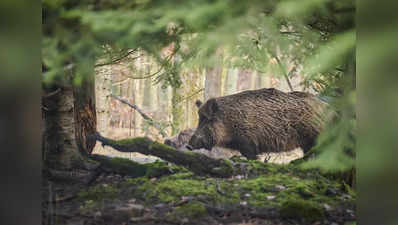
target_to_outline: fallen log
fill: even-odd
[[[216,177],[230,177],[235,174],[239,173],[239,169],[234,167],[230,161],[222,159],[213,159],[203,154],[187,151],[180,151],[170,146],[153,141],[146,137],[142,137],[130,139],[114,140],[104,137],[97,132],[95,135],[96,140],[100,141],[103,146],[109,146],[121,152],[137,152],[142,154],[156,156],[164,160],[186,168],[187,169],[198,175],[208,175]]]

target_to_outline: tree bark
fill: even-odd
[[[172,111],[172,132],[170,136],[173,136],[177,134],[180,130],[184,120],[183,115],[183,107],[181,103],[182,95],[182,89],[178,87],[172,87]]]
[[[57,85],[58,92],[48,96],[48,91],[44,90],[44,95],[42,99],[43,109],[44,131],[43,136],[43,144],[45,168],[60,170],[83,169],[92,169],[97,167],[98,163],[93,162],[86,157],[92,152],[96,141],[88,138],[96,132],[95,92],[93,80],[87,80],[78,87],[74,87],[70,85]]]
[[[230,68],[232,69],[228,69],[228,71],[226,79],[224,91],[224,95],[230,95],[235,93],[236,92],[238,76],[238,70],[235,68]]]
[[[221,93],[221,74],[222,70],[220,67],[217,67],[209,69],[206,70],[204,98],[205,102],[206,101],[211,98],[220,97]]]

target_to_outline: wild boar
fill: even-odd
[[[204,149],[211,150],[213,146],[220,146],[239,150],[242,155],[249,159],[256,160],[258,154],[270,152],[286,152],[301,147],[305,153],[314,146],[315,141],[325,124],[324,112],[326,111],[327,104],[321,101],[311,94],[303,92],[294,92],[286,93],[272,88],[246,91],[232,95],[209,99],[204,105],[197,101],[199,119],[199,123],[189,142],[188,148],[193,149],[206,148]]]
[[[171,146],[177,149],[179,149],[185,146],[191,138],[195,131],[194,129],[190,128],[182,131],[177,135],[170,137],[165,139],[164,144]]]

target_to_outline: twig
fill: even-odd
[[[286,71],[281,62],[278,56],[274,55],[274,57],[276,60],[279,66],[282,71],[285,78],[291,91],[294,91],[293,87],[289,79],[289,75]],[[291,70],[291,71],[292,72],[294,69]]]
[[[145,79],[150,78],[158,74],[163,69],[163,65],[159,70],[151,74],[142,76],[140,77],[130,76],[123,73],[122,72],[122,76],[133,79]]]
[[[127,53],[118,58],[111,60],[107,62],[94,65],[94,67],[99,67],[107,65],[114,64],[121,61],[123,59],[136,52],[139,49],[134,49],[127,52]],[[141,54],[140,56],[133,58],[133,60],[137,58],[141,57]]]
[[[112,94],[111,97],[115,98],[116,99],[125,104],[126,104],[136,110],[145,120],[149,121],[151,125],[153,125],[159,132],[162,136],[164,138],[168,136],[162,129],[161,126],[146,114],[135,104],[131,103],[126,100]]]
[[[189,99],[194,96],[198,94],[204,90],[204,88],[202,88],[196,91],[192,94],[182,99],[178,102],[176,103],[178,104],[188,99]]]

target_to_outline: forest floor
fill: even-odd
[[[51,184],[45,180],[44,196],[54,196],[43,203],[43,218],[47,224],[95,225],[124,224],[140,224],[144,225],[157,224],[232,224],[236,225],[253,224],[284,225],[307,224],[319,225],[323,224],[334,225],[352,224],[355,220],[355,204],[356,194],[350,187],[334,176],[322,173],[317,170],[303,170],[299,166],[291,164],[281,165],[256,161],[247,161],[235,156],[232,161],[238,165],[246,167],[248,173],[229,178],[217,178],[197,176],[184,168],[169,164],[165,162],[156,162],[146,165],[151,165],[153,169],[147,171],[145,176],[135,178],[112,173],[102,173],[88,187],[59,182]]]

